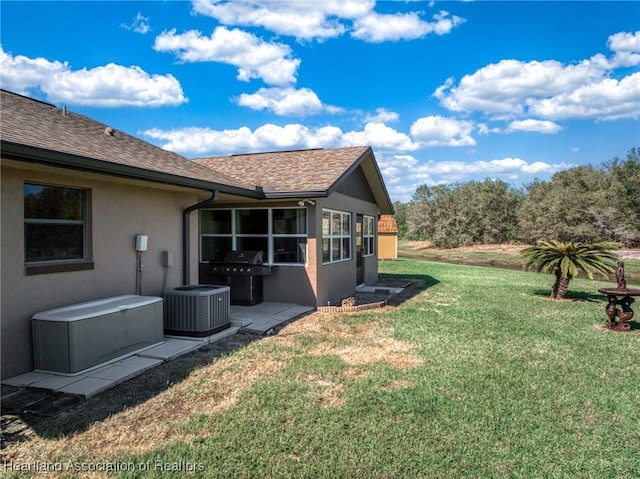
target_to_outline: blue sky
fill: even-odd
[[[465,2],[337,0],[315,1],[191,1],[30,2],[1,1],[0,82],[3,88],[68,108],[190,158],[262,151],[362,145],[372,146],[393,201],[409,201],[418,186],[499,178],[519,187],[537,178],[548,179],[556,171],[584,164],[599,165],[615,157],[624,158],[631,147],[640,147],[640,2],[475,1]]]

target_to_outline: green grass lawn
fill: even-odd
[[[603,299],[596,293],[598,283],[576,279],[570,286],[576,301],[552,302],[546,297],[551,284],[551,276],[503,270],[403,260],[381,264],[383,274],[425,278],[427,287],[399,307],[384,313],[383,321],[397,340],[417,345],[422,363],[405,369],[383,363],[371,364],[361,376],[344,374],[350,366],[334,354],[314,355],[308,354],[321,338],[300,338],[285,351],[275,351],[268,343],[256,343],[254,353],[289,358],[282,370],[257,382],[234,407],[220,414],[195,416],[185,427],[200,440],[173,443],[150,454],[125,460],[137,461],[192,462],[203,465],[202,477],[292,477],[371,478],[375,477],[474,478],[636,478],[640,473],[640,330],[621,335],[596,328],[605,320]],[[323,384],[339,388],[342,399],[337,406],[323,406],[312,392]],[[380,313],[345,315],[340,320],[349,327],[380,319]]]
[[[290,325],[277,335],[253,343],[225,358],[225,371],[259,372],[228,408],[197,407],[218,393],[210,380],[215,363],[195,371],[184,382],[169,389],[161,403],[189,413],[172,427],[174,438],[142,453],[119,454],[98,459],[150,465],[148,472],[137,467],[122,477],[320,478],[637,478],[640,474],[640,327],[636,321],[630,333],[614,333],[597,327],[605,323],[604,299],[596,289],[609,283],[576,279],[570,283],[569,300],[557,302],[547,299],[553,279],[550,275],[412,260],[380,263],[383,276],[419,278],[425,283],[400,305],[355,314],[331,315],[317,313]],[[172,417],[169,408],[153,413],[153,405],[141,405],[148,410],[145,417],[164,422]],[[91,444],[66,452],[78,461],[91,456]],[[198,471],[191,474],[166,470],[173,468],[190,469],[194,464]]]

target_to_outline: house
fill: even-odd
[[[336,302],[352,293],[359,283],[374,283],[377,277],[376,227],[378,215],[392,213],[392,207],[371,148],[365,147],[278,152],[192,160],[160,148],[77,113],[3,90],[0,97],[1,185],[1,336],[2,379],[34,369],[30,318],[37,312],[70,304],[124,294],[161,295],[164,288],[206,282],[211,280],[210,265],[232,250],[260,250],[273,272],[264,279],[264,300],[316,306]],[[145,234],[148,244],[144,253],[136,250],[136,236]]]
[[[371,149],[367,147],[320,149],[239,155],[194,160],[197,164],[228,173],[237,180],[259,185],[265,197],[259,201],[218,201],[213,209],[201,211],[200,282],[211,282],[208,273],[209,262],[221,259],[217,252],[231,249],[264,251],[267,263],[277,266],[264,283],[264,300],[290,302],[318,306],[336,303],[353,292],[358,284],[375,283],[378,274],[375,241],[375,227],[379,213],[390,211],[391,205]]]
[[[378,231],[378,260],[393,260],[397,259],[397,254],[398,242],[397,244],[398,228],[395,219],[392,215],[381,215],[378,221],[377,229]]]

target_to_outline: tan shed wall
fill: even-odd
[[[397,235],[393,233],[378,233],[378,255],[381,260],[397,259]]]

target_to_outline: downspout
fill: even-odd
[[[216,189],[211,192],[211,198],[188,207],[183,212],[183,284],[188,286],[190,275],[190,214],[194,211],[213,206],[213,205],[217,199],[219,193]]]

